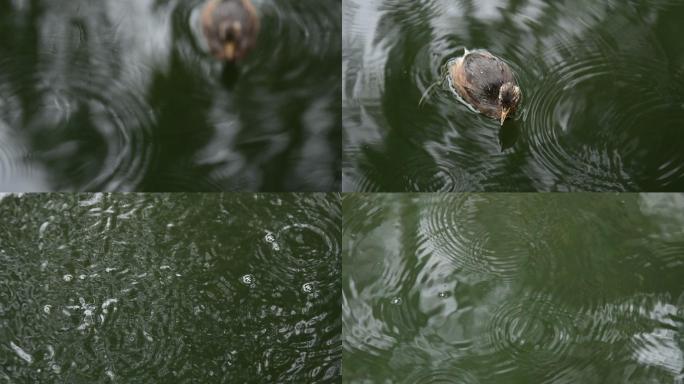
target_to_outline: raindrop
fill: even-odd
[[[271,233],[267,233],[265,237],[265,241],[269,243],[271,243],[275,242],[275,236]]]
[[[402,303],[402,299],[398,297],[394,297],[396,298],[392,298],[391,303],[393,305],[400,305]]]
[[[67,282],[70,282],[73,278],[74,277],[70,274],[66,274],[63,276],[63,280]]]
[[[313,283],[308,282],[302,285],[302,289],[305,293],[309,293],[313,292],[314,288],[314,287]]]
[[[450,296],[449,292],[445,291],[441,291],[443,292],[439,292],[438,296],[441,298],[448,298]]]
[[[251,286],[254,282],[254,278],[253,275],[249,274],[245,274],[247,275],[243,275],[240,280],[245,285]]]

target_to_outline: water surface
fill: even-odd
[[[0,198],[0,382],[129,383],[164,383],[338,382],[341,368],[340,237],[341,213],[339,195],[165,194],[38,194]]]
[[[344,130],[343,191],[684,191],[684,134],[684,44],[681,37],[684,2],[669,0],[595,0],[550,2],[538,0],[422,0],[345,0],[343,4],[343,122]],[[475,113],[459,103],[447,87],[436,87],[421,107],[417,106],[422,95],[434,82],[440,83],[442,69],[449,59],[462,55],[464,48],[484,48],[506,60],[515,71],[524,94],[521,111],[500,130],[498,122]]]
[[[275,191],[336,191],[340,185],[340,0],[254,1],[263,26],[255,48],[239,67],[226,67],[214,61],[206,52],[198,25],[198,13],[203,0],[117,0],[91,1],[13,0],[0,3],[0,191],[218,191],[222,190]]]
[[[352,383],[678,383],[684,380],[684,259],[684,195],[649,194],[494,194],[370,195],[352,194],[343,198],[343,381]]]

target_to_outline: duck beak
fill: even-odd
[[[224,53],[225,59],[229,61],[233,61],[235,57],[235,43],[233,42],[229,42],[225,44],[224,49]]]
[[[508,108],[503,108],[502,110],[500,123],[502,127],[507,117],[510,112],[510,109]]]

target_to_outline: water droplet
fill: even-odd
[[[44,313],[49,314],[50,314],[51,310],[51,308],[52,306],[48,304],[49,305],[45,305],[43,308]]]
[[[40,226],[39,231],[39,237],[42,238],[47,228],[50,223],[51,222],[47,221]]]
[[[397,297],[393,298],[392,297],[391,304],[395,305],[399,305],[403,302],[401,298]]]
[[[302,285],[302,289],[305,293],[309,293],[313,292],[314,288],[314,287],[313,283],[308,282]]]
[[[438,296],[441,298],[448,298],[450,296],[449,292],[445,291],[441,291],[443,292],[439,292]]]
[[[70,274],[66,274],[63,276],[63,280],[67,282],[70,282],[73,278],[74,277]]]
[[[265,241],[269,243],[273,243],[275,240],[275,236],[271,233],[267,233],[265,237]]]
[[[240,279],[243,284],[248,285],[248,286],[253,284],[254,283],[254,279],[253,275],[249,274],[248,274],[241,276],[241,279]]]

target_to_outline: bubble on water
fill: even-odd
[[[70,274],[66,274],[63,276],[63,280],[67,282],[70,282],[73,278],[74,277]]]
[[[25,361],[30,364],[33,363],[33,356],[31,355],[19,346],[13,342],[10,342],[10,346],[19,357]]]
[[[49,314],[50,314],[51,310],[51,305],[48,304],[43,307],[43,309],[44,313]]]
[[[392,298],[390,302],[393,305],[399,305],[403,302],[401,298],[397,297],[393,298]]]
[[[103,310],[107,310],[107,309],[111,304],[116,303],[119,301],[116,299],[111,298],[106,300],[105,300],[101,306],[101,307]]]
[[[441,291],[443,292],[439,292],[438,296],[441,298],[448,298],[450,295],[450,293],[446,291]]]
[[[40,226],[39,231],[39,237],[41,237],[42,238],[47,228],[50,223],[51,222],[47,221]]]
[[[269,243],[271,243],[275,242],[275,236],[271,233],[267,233],[265,237],[265,241]]]
[[[249,274],[245,274],[247,275],[243,275],[240,280],[245,285],[251,285],[254,283],[254,279],[253,275]]]
[[[303,292],[308,293],[309,293],[313,292],[314,288],[314,287],[313,283],[309,282],[302,284],[302,288]]]

